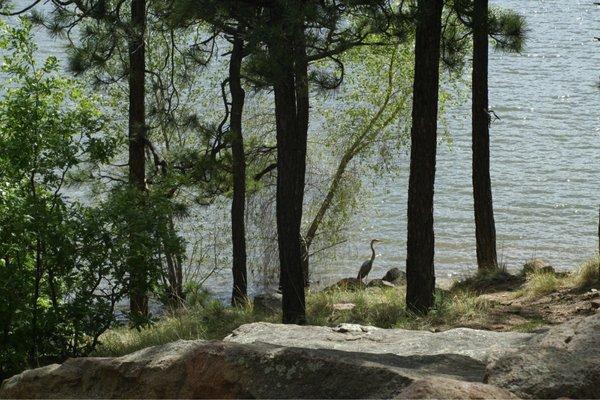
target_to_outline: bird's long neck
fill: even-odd
[[[370,246],[372,251],[371,262],[373,262],[375,258],[375,253],[374,244],[375,243],[371,242],[371,246]]]

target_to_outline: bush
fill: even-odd
[[[0,379],[27,367],[33,367],[75,356],[87,355],[95,346],[98,338],[112,323],[115,304],[123,295],[123,286],[114,283],[120,278],[116,265],[122,257],[107,233],[108,221],[95,209],[66,201],[62,191],[68,172],[85,164],[92,165],[112,151],[114,143],[98,135],[105,127],[105,122],[93,98],[84,95],[82,89],[75,82],[57,76],[58,62],[53,56],[37,66],[29,22],[13,29],[0,22],[0,49],[4,55],[1,70],[9,83],[0,102],[0,226],[0,328]]]

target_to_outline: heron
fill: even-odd
[[[381,242],[381,240],[375,239],[373,239],[370,244],[371,249],[372,251],[372,255],[370,259],[370,260],[365,261],[361,266],[358,274],[357,279],[358,280],[362,281],[368,275],[372,268],[373,264],[373,262],[376,256],[374,246],[375,243],[377,243]]]

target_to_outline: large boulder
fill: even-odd
[[[446,354],[403,357],[390,354],[373,354],[342,351],[289,348],[266,344],[242,344],[227,342],[180,341],[149,348],[118,358],[71,358],[61,365],[56,364],[24,372],[5,381],[0,390],[0,398],[394,398],[413,382],[434,376],[478,382],[483,376],[485,366],[465,356]]]
[[[259,342],[285,346],[318,349],[332,349],[345,351],[378,354],[392,354],[400,356],[430,355],[446,355],[451,354],[465,356],[477,362],[487,363],[511,349],[520,349],[528,346],[533,334],[510,332],[497,332],[460,328],[437,333],[399,329],[382,329],[374,327],[349,324],[342,324],[336,327],[285,325],[260,322],[241,326],[224,340],[239,343],[255,343]]]
[[[523,397],[542,398],[600,398],[600,313],[591,316],[577,319],[550,328],[533,339],[528,347],[507,353],[489,366],[486,376],[486,382],[505,388]]]
[[[506,390],[493,386],[481,383],[461,381],[444,378],[434,377],[414,382],[403,390],[396,398],[399,399],[471,399],[475,400],[484,399],[518,399],[515,395]]]
[[[402,285],[406,283],[406,273],[397,268],[393,268],[389,270],[388,270],[382,279],[384,281],[391,283],[395,285]]]
[[[264,293],[254,296],[253,302],[254,310],[259,312],[268,313],[276,313],[281,311],[282,307],[282,295],[279,293]]]

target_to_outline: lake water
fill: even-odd
[[[600,44],[593,36],[600,36],[600,8],[585,0],[504,0],[491,3],[515,10],[526,16],[529,30],[525,51],[520,55],[492,52],[490,56],[490,104],[501,120],[494,122],[491,128],[491,169],[499,259],[510,268],[519,268],[527,258],[542,257],[561,269],[569,269],[597,253],[598,206],[600,202]],[[471,178],[471,147],[470,106],[469,102],[448,112],[449,129],[453,140],[451,147],[443,143],[439,146],[435,192],[436,272],[440,278],[465,274],[476,269]],[[368,243],[371,238],[382,238],[386,240],[379,248],[372,275],[380,278],[390,266],[404,268],[406,255],[406,212],[409,158],[402,161],[405,167],[399,175],[369,189],[375,193],[371,202],[363,208],[350,228],[351,239],[338,258],[321,269],[315,266],[321,280],[328,283],[341,275],[354,276],[363,260],[369,257]]]
[[[571,269],[597,252],[598,206],[600,202],[600,43],[593,38],[600,35],[600,9],[589,0],[505,0],[492,3],[516,10],[527,17],[529,32],[525,51],[520,55],[492,52],[490,59],[490,99],[492,108],[501,119],[493,123],[491,130],[492,176],[499,259],[510,268],[519,268],[527,258],[542,257],[561,269]],[[474,271],[476,265],[471,187],[470,128],[470,103],[449,110],[447,118],[453,142],[439,144],[435,200],[436,272],[439,278],[449,278]],[[337,258],[326,262],[319,260],[312,264],[314,279],[323,284],[345,276],[354,276],[363,260],[369,257],[368,244],[371,238],[384,238],[371,277],[380,277],[390,266],[404,268],[406,253],[406,210],[409,157],[403,157],[401,172],[368,189],[374,194],[358,212],[348,229],[349,241],[337,249]],[[225,270],[209,279],[208,284],[218,296],[229,296],[229,274]],[[37,36],[43,54],[61,53],[61,45],[41,32]]]

